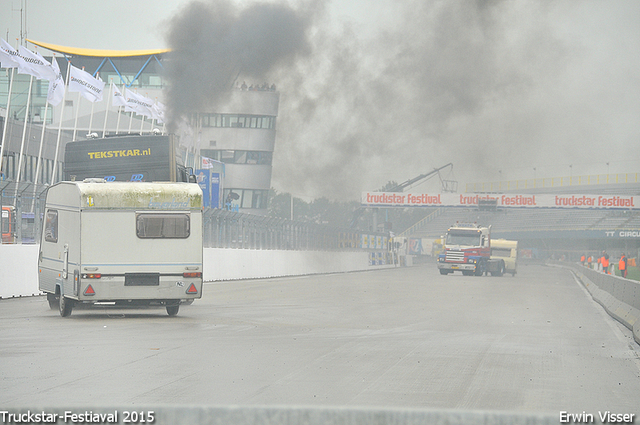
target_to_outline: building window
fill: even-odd
[[[224,163],[234,163],[235,155],[234,151],[230,150],[224,150],[220,151],[220,161]]]
[[[271,116],[242,115],[236,114],[201,114],[200,117],[202,127],[233,128],[273,129],[275,128],[275,117]]]
[[[252,204],[253,198],[253,190],[247,189],[242,191],[242,199],[241,208],[252,208],[253,202]]]
[[[250,209],[267,209],[268,190],[248,189],[225,189],[223,195],[225,202],[224,208],[231,209],[237,208]]]
[[[201,156],[209,158],[228,164],[240,164],[263,165],[272,165],[272,152],[263,151],[223,150],[201,149]]]

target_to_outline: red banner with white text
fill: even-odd
[[[591,209],[624,209],[633,210],[640,209],[640,196],[583,194],[564,194],[560,195],[554,194],[460,194],[447,193],[441,194],[386,192],[363,192],[361,202],[363,206],[372,207],[477,207],[480,200],[495,201],[497,207],[504,208],[568,208]]]

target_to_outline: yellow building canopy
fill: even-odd
[[[149,56],[161,54],[169,52],[169,49],[139,50],[106,50],[96,49],[78,48],[58,45],[31,40],[26,40],[29,42],[40,47],[56,52],[64,54],[76,56],[95,57],[105,58],[126,57]]]

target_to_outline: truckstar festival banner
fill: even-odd
[[[605,195],[581,194],[577,195],[535,194],[493,194],[489,195],[459,194],[448,193],[442,194],[418,194],[394,192],[362,192],[362,206],[371,207],[477,207],[480,200],[495,201],[497,207],[504,208],[567,208],[590,209],[615,209],[636,210],[640,209],[640,196]]]

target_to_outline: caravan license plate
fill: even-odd
[[[458,269],[458,266],[457,265],[453,265],[452,268],[453,269]]]
[[[159,286],[159,273],[125,273],[125,286]]]

